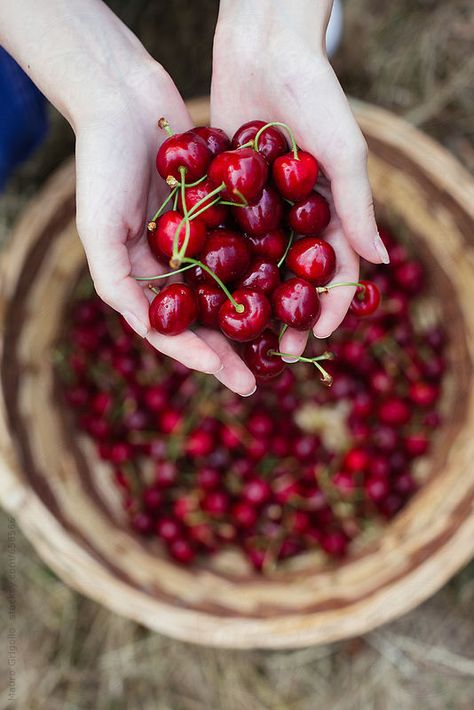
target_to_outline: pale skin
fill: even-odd
[[[225,338],[217,332],[200,328],[169,338],[151,330],[148,319],[149,292],[133,276],[158,274],[160,269],[148,248],[145,231],[146,222],[168,191],[153,167],[158,144],[166,137],[157,127],[158,118],[165,115],[177,133],[193,126],[181,96],[164,68],[151,58],[137,39],[100,0],[2,0],[0,7],[0,41],[71,124],[76,136],[77,194],[77,225],[97,292],[110,305],[124,315],[135,331],[160,351],[194,369],[215,375],[225,386],[246,397],[256,389],[254,377]],[[298,4],[279,0],[221,0],[214,45],[210,124],[222,127],[231,135],[241,123],[255,118],[287,122],[293,129],[301,147],[317,155],[324,173],[320,190],[331,200],[332,222],[325,235],[336,250],[338,262],[337,281],[357,281],[359,255],[375,263],[388,262],[388,256],[377,234],[367,173],[365,143],[325,54],[324,35],[333,0],[299,0]],[[353,287],[340,287],[323,296],[323,312],[314,330],[315,337],[326,337],[341,323],[354,293]],[[289,329],[282,338],[281,351],[297,355],[303,352],[308,336]]]

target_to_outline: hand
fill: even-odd
[[[316,156],[324,174],[318,182],[318,189],[330,200],[332,220],[324,236],[333,246],[337,255],[337,270],[333,281],[358,281],[359,255],[375,263],[388,262],[388,255],[378,235],[367,172],[367,148],[341,87],[327,59],[324,46],[324,36],[331,5],[329,1],[302,0],[298,3],[263,0],[257,4],[247,0],[222,0],[214,44],[213,72],[211,92],[211,110],[212,124],[221,127],[231,135],[243,123],[252,119],[284,122],[292,128],[301,147]],[[328,337],[344,318],[354,294],[354,287],[339,287],[322,296],[322,313],[314,329],[314,336],[321,338]],[[300,356],[305,347],[307,334],[288,329],[282,339],[281,350]]]

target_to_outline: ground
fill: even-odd
[[[153,710],[342,710],[468,710],[474,696],[474,566],[465,569],[432,599],[405,617],[360,639],[290,652],[226,652],[196,647],[167,639],[119,617],[68,589],[44,566],[18,529],[14,528],[16,589],[7,586],[12,572],[5,562],[0,571],[1,588],[0,625],[3,649],[8,649],[9,596],[14,590],[16,621],[16,703],[8,701],[8,666],[5,652],[0,670],[0,709],[14,707],[23,710]],[[439,140],[469,168],[474,169],[473,130],[473,95],[468,83],[473,74],[474,9],[470,0],[399,0],[395,4],[374,0],[346,0],[344,44],[333,62],[346,90],[354,96],[382,105],[400,114]],[[210,46],[217,1],[205,0],[195,4],[189,0],[114,0],[110,3],[139,34],[156,57],[168,68],[186,97],[207,93],[209,83]],[[46,146],[16,174],[0,204],[0,238],[3,242],[16,215],[49,174],[73,150],[73,134],[60,118],[52,113],[52,128]],[[12,530],[7,515],[0,514],[0,537],[4,550]]]

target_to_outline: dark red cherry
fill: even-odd
[[[258,141],[258,152],[266,159],[268,163],[273,163],[276,158],[288,151],[288,143],[283,133],[275,126],[271,126],[264,130],[261,134]],[[237,130],[232,139],[232,147],[235,149],[249,142],[254,140],[257,133],[267,122],[260,120],[253,120],[244,124]]]
[[[359,283],[363,285],[358,287],[350,306],[350,312],[358,317],[362,317],[372,315],[377,309],[380,303],[380,293],[378,287],[372,282],[363,280]]]
[[[324,286],[331,280],[334,275],[336,267],[336,256],[333,248],[329,243],[316,237],[306,237],[296,241],[290,248],[286,260],[286,264],[289,270],[293,272],[296,276],[303,278],[318,286]]]
[[[307,281],[299,278],[292,278],[287,281],[282,283],[273,293],[272,299],[274,315],[281,321],[289,326],[302,331],[311,329],[315,324],[319,317],[321,309],[320,300],[314,286]]]
[[[250,247],[246,239],[240,233],[226,229],[219,229],[210,233],[208,237],[200,258],[202,262],[216,274],[220,279],[226,283],[233,282],[245,273],[250,263]],[[207,273],[202,275],[206,281],[212,280],[212,277]]]
[[[170,335],[176,335],[187,329],[196,318],[197,314],[197,306],[194,294],[190,287],[182,283],[173,283],[166,286],[156,295],[149,308],[149,316],[151,327],[163,334]]]
[[[197,220],[202,221],[208,228],[212,229],[217,227],[224,223],[228,215],[228,209],[225,205],[217,204],[210,207],[208,205],[212,202],[213,198],[208,199],[198,208],[199,210],[206,208],[199,216],[191,221],[191,225]],[[185,189],[185,202],[188,212],[199,202],[204,199],[214,189],[209,180],[206,179],[198,184]],[[178,202],[178,207],[181,213],[183,213],[183,208],[181,196]]]
[[[439,396],[439,388],[434,384],[419,381],[411,384],[409,390],[409,399],[416,405],[426,408],[430,407],[435,403]]]
[[[381,423],[389,426],[398,427],[407,423],[411,417],[411,410],[409,404],[404,400],[398,397],[391,397],[380,404],[378,411],[378,417]]]
[[[271,294],[280,283],[280,273],[276,264],[262,259],[257,259],[252,262],[247,272],[237,284],[238,287],[244,287],[253,289],[257,288],[267,294]]]
[[[285,364],[280,356],[269,355],[269,351],[278,351],[279,345],[278,336],[266,328],[261,335],[254,340],[245,344],[242,351],[242,358],[252,372],[259,380],[264,381],[277,376],[282,373],[285,368]]]
[[[224,130],[219,128],[213,127],[201,126],[191,129],[191,132],[199,136],[204,139],[210,152],[214,157],[220,153],[227,150],[231,147],[231,142]]]
[[[317,179],[318,173],[318,164],[315,158],[309,153],[300,150],[296,159],[291,151],[290,153],[277,157],[273,164],[273,177],[278,190],[283,197],[294,202],[304,199],[312,191]]]
[[[222,290],[217,284],[209,283],[202,283],[196,287],[195,291],[198,308],[198,319],[199,323],[206,327],[213,328],[218,328],[218,313],[220,308],[226,299],[226,296]]]
[[[296,203],[290,210],[288,214],[288,222],[292,230],[299,234],[316,235],[320,234],[329,224],[331,216],[329,205],[327,201],[323,196],[316,192],[312,192],[304,199]]]
[[[233,304],[227,299],[225,303],[221,306],[219,313],[219,324],[222,331],[228,338],[241,342],[249,341],[259,336],[268,324],[271,316],[271,307],[267,298],[261,291],[245,288],[239,288],[232,295],[236,302],[244,306],[244,312],[238,313]]]
[[[285,251],[289,239],[282,229],[277,229],[266,233],[261,236],[257,237],[251,235],[247,235],[248,241],[250,242],[252,251],[255,256],[277,263],[282,257]]]
[[[247,207],[236,207],[232,208],[234,219],[243,231],[252,236],[260,236],[277,228],[280,224],[283,214],[283,204],[281,199],[275,189],[270,186],[265,186],[258,201]]]
[[[173,247],[175,236],[180,225],[181,225],[178,237],[178,249],[183,245],[186,233],[186,227],[184,223],[182,215],[177,211],[169,211],[162,215],[157,222],[157,229],[153,232],[149,232],[148,241],[153,254],[158,257],[161,254],[171,258],[173,251]],[[197,218],[189,222],[189,239],[186,250],[186,255],[191,257],[199,254],[206,240],[206,227],[204,223],[201,219]]]
[[[185,178],[187,182],[192,182],[204,176],[212,158],[212,154],[209,150],[205,140],[191,131],[186,132],[168,137],[162,144],[157,152],[156,161],[156,167],[162,178],[166,180],[170,176],[175,178],[176,180],[181,181],[180,167],[184,167],[186,170]]]
[[[214,158],[209,166],[208,177],[216,188],[224,182],[225,188],[221,194],[228,199],[239,203],[243,201],[252,202],[259,198],[268,176],[268,165],[262,156],[251,148],[245,148],[233,151],[225,151]]]
[[[422,265],[416,261],[406,261],[395,268],[393,273],[394,279],[398,286],[404,291],[414,295],[420,292],[423,286],[424,276],[424,271]]]

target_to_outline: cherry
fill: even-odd
[[[180,167],[186,170],[185,177],[187,182],[192,182],[204,176],[211,160],[212,156],[204,139],[191,131],[188,131],[183,133],[170,136],[164,141],[158,150],[156,158],[156,168],[161,177],[166,180],[168,177],[172,177],[181,182]]]
[[[193,292],[190,287],[182,283],[173,283],[166,286],[156,295],[149,308],[149,317],[151,326],[160,333],[167,335],[176,335],[181,333],[189,327],[197,317],[197,303]]]
[[[416,490],[417,486],[415,481],[413,477],[410,472],[402,472],[397,475],[393,483],[393,489],[398,493],[403,496],[410,496]]]
[[[435,403],[439,396],[439,389],[436,385],[420,381],[411,384],[409,390],[409,396],[411,401],[418,406],[425,408],[431,407]]]
[[[212,229],[216,228],[225,222],[228,216],[228,208],[220,204],[209,206],[213,200],[213,196],[206,200],[206,196],[214,189],[208,178],[196,185],[186,188],[184,201],[188,212],[203,200],[205,200],[197,210],[200,212],[199,217],[193,218],[190,223],[191,227],[196,221],[201,221],[207,228]],[[184,214],[183,201],[180,193],[178,207],[181,213]]]
[[[318,164],[316,160],[309,152],[299,151],[296,159],[293,152],[277,157],[273,164],[272,174],[277,188],[281,195],[288,200],[297,201],[304,199],[312,191],[317,179],[318,173]]]
[[[131,458],[133,453],[132,448],[128,443],[124,442],[115,442],[110,449],[109,456],[109,460],[113,463],[117,465],[123,464]]]
[[[247,503],[258,506],[268,501],[271,496],[271,489],[268,483],[262,479],[256,478],[245,482],[241,493],[242,497]]]
[[[155,481],[155,485],[161,488],[167,488],[173,485],[177,479],[178,473],[176,465],[170,461],[156,462],[154,479]]]
[[[182,248],[186,235],[186,225],[182,223],[183,217],[178,211],[169,211],[161,216],[158,221],[156,231],[148,233],[148,243],[153,254],[158,258],[162,255],[170,257],[173,255],[173,247],[177,230],[181,226],[178,237],[177,244],[178,249]],[[201,219],[197,218],[189,222],[189,238],[186,250],[186,256],[194,256],[200,253],[206,239],[206,225]]]
[[[214,436],[210,433],[201,429],[196,429],[187,435],[185,446],[185,452],[190,458],[203,457],[209,455],[213,450],[215,445]]]
[[[244,287],[252,289],[259,289],[267,294],[271,294],[280,283],[280,272],[276,264],[262,259],[257,259],[251,263],[248,271],[239,281],[237,285],[240,287]]]
[[[204,490],[210,490],[214,489],[218,487],[221,481],[221,476],[218,470],[209,466],[204,467],[199,469],[197,473],[197,481],[200,487]]]
[[[303,463],[308,461],[312,461],[315,457],[320,444],[319,438],[313,435],[307,434],[300,434],[293,439],[291,447],[293,456],[299,461]]]
[[[373,400],[371,395],[365,390],[361,390],[355,394],[352,400],[352,412],[355,416],[364,418],[369,416],[373,410]]]
[[[279,227],[283,214],[283,204],[281,199],[275,189],[270,186],[264,186],[259,199],[249,206],[243,207],[233,207],[232,212],[235,220],[241,229],[249,235],[256,236],[260,236]]]
[[[348,471],[356,473],[357,472],[364,471],[367,469],[369,462],[369,455],[367,451],[363,449],[359,448],[353,448],[347,452],[344,458],[343,463],[343,467]]]
[[[161,506],[163,502],[163,495],[162,491],[152,485],[143,491],[142,498],[144,507],[149,511],[154,511],[158,510]]]
[[[277,229],[266,233],[258,237],[253,236],[249,234],[247,238],[250,243],[253,254],[269,261],[277,263],[283,256],[288,242],[288,238],[282,229]]]
[[[163,386],[158,384],[148,386],[143,392],[143,398],[145,405],[151,412],[156,413],[164,410],[168,400],[169,394]]]
[[[254,526],[257,520],[258,516],[257,510],[249,503],[242,501],[235,504],[231,511],[232,518],[238,526],[245,528],[250,528]]]
[[[278,319],[287,325],[299,330],[310,330],[315,324],[319,317],[321,309],[320,301],[315,288],[309,282],[299,278],[293,278],[281,284],[273,293],[272,299],[274,314]]]
[[[245,344],[242,351],[242,356],[244,361],[256,377],[262,381],[277,377],[285,368],[285,364],[279,356],[270,355],[269,351],[278,351],[279,343],[277,335],[267,329],[257,338]]]
[[[380,404],[378,411],[378,418],[383,424],[391,426],[399,426],[404,425],[411,419],[411,411],[409,405],[403,400],[397,397],[391,397]]]
[[[225,283],[233,282],[244,274],[250,263],[250,249],[246,240],[240,233],[226,229],[219,229],[210,233],[200,258],[202,262],[218,276]],[[208,281],[213,281],[212,277],[204,272],[203,278]]]
[[[362,280],[357,288],[356,292],[350,306],[350,312],[359,317],[363,317],[371,315],[377,310],[380,302],[380,293],[377,287],[373,282]]]
[[[247,429],[252,435],[258,438],[266,438],[272,434],[274,427],[273,417],[264,410],[260,411],[256,410],[253,414],[250,415],[247,421]]]
[[[372,430],[372,440],[377,449],[386,453],[394,452],[398,445],[398,435],[395,429],[388,426],[378,425]]]
[[[205,493],[206,494],[201,501],[201,506],[202,510],[214,516],[221,516],[228,510],[230,501],[229,496],[223,490],[216,490]]]
[[[379,502],[386,498],[390,492],[390,488],[388,480],[382,477],[375,477],[371,478],[367,478],[364,482],[364,490],[368,499],[374,502]]]
[[[268,324],[271,316],[271,307],[269,302],[265,295],[261,291],[247,288],[241,288],[234,291],[232,295],[237,304],[244,306],[243,312],[239,313],[233,304],[228,300],[224,302],[219,311],[219,324],[222,331],[228,338],[242,342],[252,340],[260,335]]]
[[[238,150],[222,152],[213,159],[209,167],[208,174],[209,179],[216,188],[224,183],[225,187],[222,193],[225,198],[239,202],[245,201],[249,203],[259,198],[268,176],[268,169],[267,164],[263,157],[251,148],[243,148]]]
[[[332,475],[331,479],[331,483],[338,491],[344,497],[351,497],[354,493],[356,486],[354,478],[352,473],[345,471],[338,471]]]
[[[153,529],[153,519],[148,513],[144,512],[138,512],[131,518],[131,525],[134,531],[142,535],[148,535],[152,533]]]
[[[182,530],[180,522],[174,518],[169,516],[162,516],[156,523],[155,529],[158,536],[162,539],[168,542],[176,539],[181,534]]]
[[[429,447],[429,440],[426,434],[422,432],[414,432],[404,437],[403,442],[406,453],[411,457],[415,458],[424,455],[427,451]]]
[[[409,293],[412,295],[418,294],[421,290],[423,285],[423,279],[424,273],[422,265],[417,261],[407,261],[395,267],[393,274],[395,281],[404,291]]]
[[[345,555],[349,541],[344,533],[338,530],[323,533],[321,540],[321,548],[329,555],[335,557],[342,557]]]
[[[220,287],[215,284],[207,283],[202,283],[196,287],[195,292],[198,310],[198,321],[206,327],[213,328],[218,328],[218,312],[223,303],[227,300],[226,296]]]
[[[329,205],[327,201],[323,196],[316,192],[312,192],[304,199],[298,202],[292,206],[288,214],[288,222],[290,227],[296,233],[308,235],[318,235],[328,226],[331,216]]]
[[[183,415],[180,410],[168,407],[167,409],[160,413],[159,418],[159,427],[161,431],[165,434],[170,434],[175,431],[181,428],[183,421]]]
[[[170,555],[178,562],[182,564],[188,564],[192,562],[195,556],[195,552],[192,546],[188,541],[183,538],[176,538],[169,543],[168,548]]]
[[[331,280],[334,275],[336,268],[336,256],[333,248],[328,242],[314,237],[305,237],[295,242],[290,248],[286,260],[286,265],[295,275],[319,286],[324,286]]]
[[[288,151],[288,144],[286,139],[282,132],[275,126],[270,126],[261,133],[258,142],[258,152],[265,158],[268,163],[272,163],[278,156]],[[259,120],[253,120],[244,124],[237,130],[232,139],[232,148],[236,149],[254,140],[258,131],[266,125],[266,122]]]
[[[198,135],[205,141],[209,150],[214,157],[220,153],[227,150],[231,147],[231,143],[227,135],[223,129],[215,127],[200,126],[191,129],[191,133]]]

